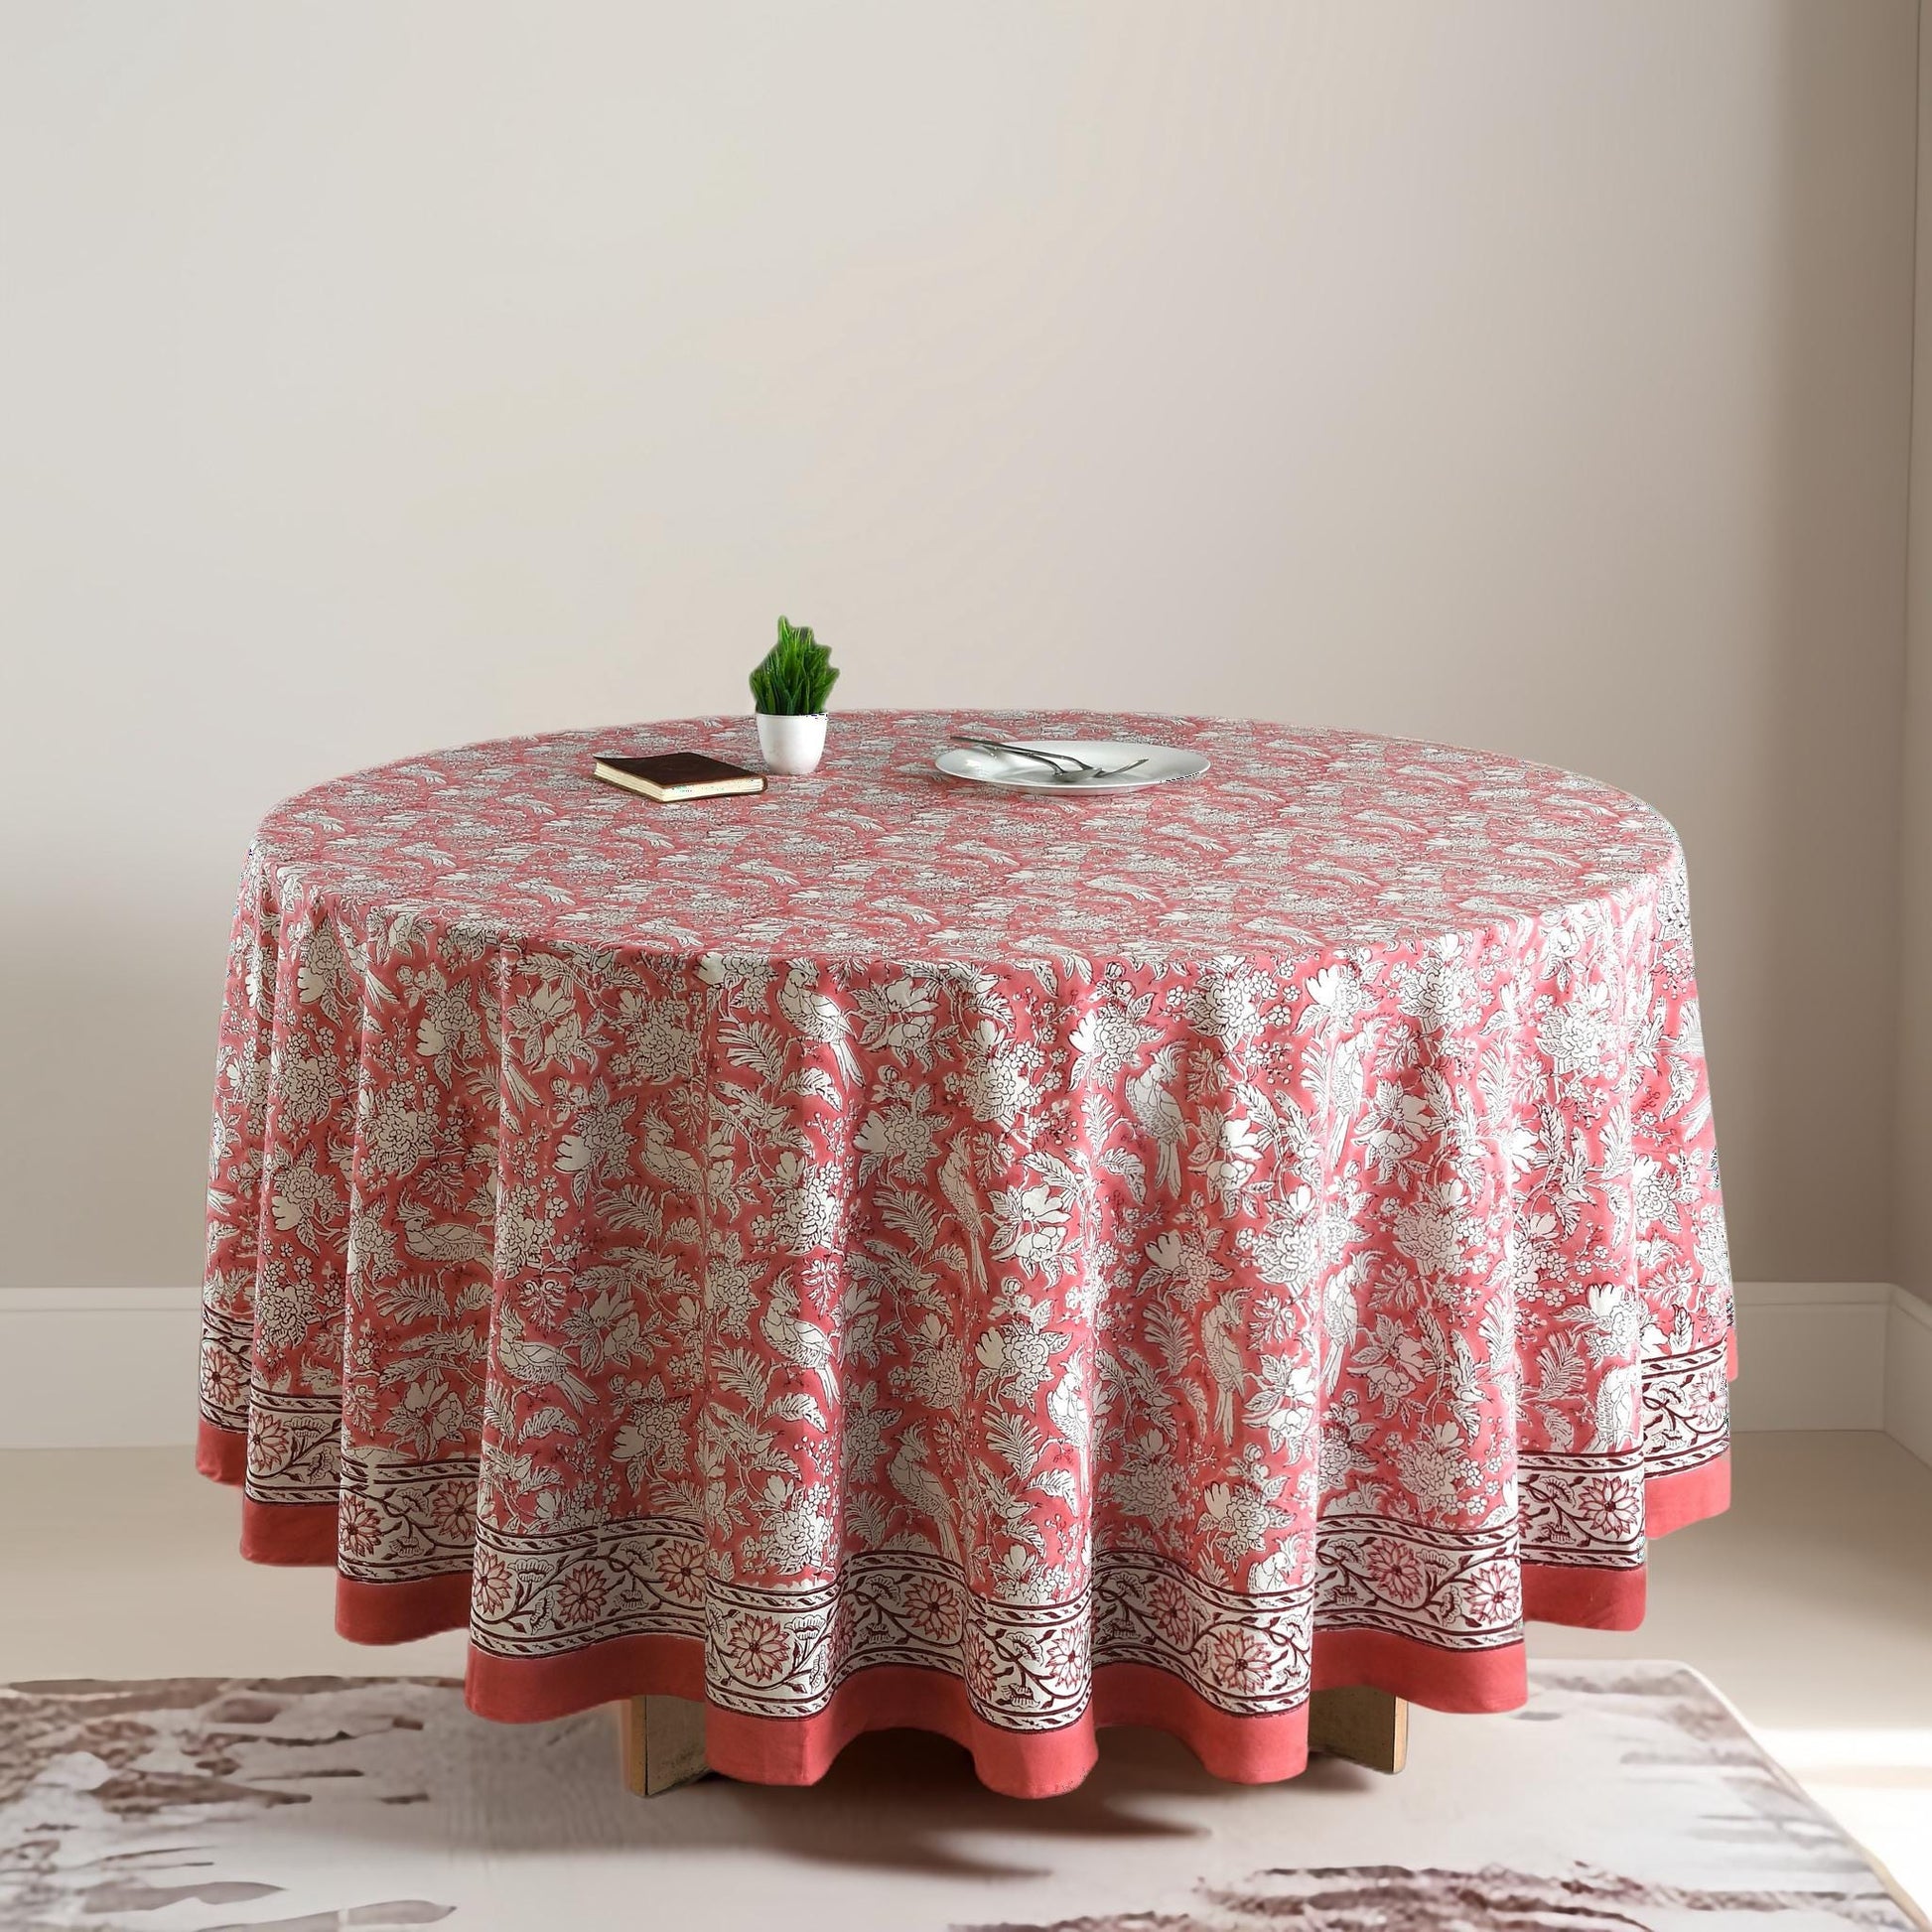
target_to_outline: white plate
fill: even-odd
[[[1208,759],[1198,753],[1142,742],[1014,738],[1012,744],[1064,754],[1106,770],[1139,762],[1135,768],[1106,778],[1057,779],[1045,765],[1017,756],[960,745],[948,746],[935,759],[937,767],[948,775],[1001,787],[1064,792],[1132,790],[1198,776],[1208,769]]]

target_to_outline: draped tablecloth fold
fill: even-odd
[[[1275,1779],[1301,1768],[1311,1686],[1368,1682],[1449,1710],[1508,1709],[1524,1697],[1523,1617],[1629,1628],[1643,1612],[1645,1539],[1725,1506],[1730,1292],[1680,849],[1667,824],[1628,796],[1551,768],[1436,746],[1227,721],[842,714],[822,773],[754,796],[663,808],[593,783],[591,750],[686,747],[751,759],[749,722],[711,720],[475,746],[326,784],[272,813],[250,853],[228,965],[211,1158],[200,1466],[244,1488],[245,1555],[336,1567],[343,1633],[377,1643],[467,1625],[470,1702],[488,1717],[536,1719],[641,1691],[706,1698],[712,1762],[735,1776],[803,1781],[864,1727],[920,1724],[967,1742],[988,1784],[1032,1795],[1077,1783],[1106,1722],[1166,1726],[1227,1778]],[[955,722],[1189,744],[1212,760],[1194,784],[1106,797],[998,793],[941,780],[928,758]]]

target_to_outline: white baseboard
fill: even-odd
[[[1736,1289],[1738,1375],[1731,1392],[1733,1426],[1740,1431],[1801,1430],[1879,1430],[1885,1426],[1885,1367],[1890,1311],[1895,1289],[1883,1283],[1739,1283]]]
[[[200,1291],[179,1289],[0,1290],[0,1449],[182,1447],[195,1441],[197,1414]]]
[[[193,1289],[0,1290],[0,1449],[178,1447],[194,1442],[200,1297]],[[1886,1430],[1914,1453],[1932,1464],[1932,1307],[1885,1283],[1745,1283],[1737,1291],[1740,1376],[1731,1393],[1737,1430]]]
[[[1932,1306],[1900,1289],[1895,1295],[1890,1311],[1885,1369],[1885,1429],[1924,1462],[1932,1465]]]
[[[1732,1425],[1738,1430],[1883,1430],[1926,1463],[1932,1464],[1932,1305],[1888,1283],[1739,1283],[1736,1291],[1739,1374],[1732,1390]]]

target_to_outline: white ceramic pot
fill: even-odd
[[[764,714],[756,713],[759,746],[768,768],[778,774],[802,776],[815,772],[823,754],[827,720],[825,714],[795,715]]]

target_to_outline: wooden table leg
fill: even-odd
[[[688,1699],[654,1696],[626,1699],[618,1704],[624,1785],[638,1796],[652,1796],[710,1774],[705,1752],[703,1705]],[[1335,1755],[1389,1774],[1401,1772],[1407,1759],[1408,1702],[1370,1687],[1346,1687],[1314,1692],[1310,1701],[1309,1743],[1310,1752]]]
[[[1405,1766],[1408,1734],[1408,1701],[1370,1687],[1344,1687],[1312,1692],[1309,1710],[1309,1751],[1335,1755],[1385,1773],[1399,1773]]]
[[[624,1699],[615,1706],[619,1719],[623,1779],[628,1790],[639,1796],[652,1796],[707,1775],[704,1705],[696,1701],[666,1695]]]

